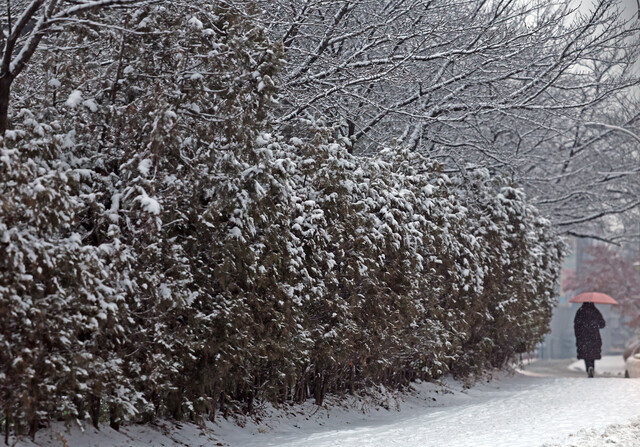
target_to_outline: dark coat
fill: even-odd
[[[594,360],[601,358],[601,352],[602,342],[599,330],[605,327],[605,322],[603,317],[593,303],[584,303],[577,312],[574,319],[574,331],[576,339],[577,353],[578,359]]]

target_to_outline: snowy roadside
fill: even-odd
[[[384,420],[357,423],[346,429],[338,424],[310,431],[304,427],[286,434],[276,431],[264,434],[235,438],[233,445],[249,446],[324,447],[335,446],[372,447],[382,445],[395,445],[407,447],[467,446],[484,447],[539,447],[545,443],[561,442],[581,430],[601,430],[612,424],[626,424],[640,416],[640,381],[634,379],[570,377],[538,377],[519,374],[444,396],[439,402],[441,407],[403,408],[404,417],[400,419],[388,416]]]
[[[242,428],[232,421],[222,421],[203,430],[191,424],[164,424],[126,427],[119,433],[105,427],[99,433],[89,427],[84,433],[76,428],[66,432],[61,425],[39,432],[35,444],[25,440],[17,445],[26,447],[73,446],[103,446],[136,447],[152,445],[173,446],[207,446],[256,447],[260,446],[303,447],[370,447],[384,445],[411,447],[450,446],[496,447],[583,446],[599,446],[610,440],[616,445],[631,446],[637,442],[627,442],[640,436],[640,380],[606,376],[607,362],[618,368],[621,359],[603,359],[600,370],[603,376],[589,379],[569,369],[569,362],[534,363],[512,375],[500,374],[494,381],[479,383],[468,389],[458,382],[448,381],[440,386],[428,383],[417,384],[411,392],[395,394],[381,388],[374,397],[363,398],[329,399],[325,407],[319,408],[310,401],[302,405],[278,409],[264,406],[259,424],[251,420],[241,421]]]
[[[209,423],[202,427],[189,423],[174,423],[165,421],[144,425],[125,425],[117,432],[106,425],[97,430],[88,423],[66,426],[62,423],[54,423],[49,428],[39,431],[34,442],[29,439],[23,439],[9,444],[16,447],[80,447],[107,446],[120,447],[163,446],[168,447],[243,446],[248,444],[271,445],[280,437],[304,437],[307,433],[330,428],[347,430],[354,426],[372,424],[377,425],[409,418],[426,407],[445,407],[451,396],[463,395],[465,386],[459,382],[449,380],[441,383],[424,383],[414,384],[412,389],[402,393],[391,391],[381,387],[369,389],[366,396],[348,396],[344,398],[328,395],[322,407],[316,406],[311,399],[303,404],[276,408],[269,404],[262,404],[257,409],[258,421],[249,418],[233,417],[228,420],[219,417],[215,424]]]
[[[543,447],[601,447],[605,445],[609,446],[632,447],[636,446],[640,444],[640,418],[628,424],[617,424],[611,425],[602,430],[601,429],[583,430],[575,434],[570,435],[564,440],[558,443],[550,444],[544,444]]]
[[[625,365],[621,355],[618,356],[604,356],[602,359],[595,362],[595,366],[596,374],[607,377],[624,377]],[[569,365],[568,368],[574,371],[578,371],[582,373],[586,373],[585,365],[583,360],[577,360]]]

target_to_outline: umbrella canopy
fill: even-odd
[[[596,292],[589,292],[585,293],[582,293],[569,300],[569,302],[578,303],[590,302],[594,303],[603,304],[619,304],[613,298],[605,294]]]

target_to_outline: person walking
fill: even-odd
[[[576,340],[577,354],[578,359],[583,359],[585,363],[585,367],[589,378],[594,377],[595,360],[601,359],[601,353],[602,341],[600,335],[600,329],[605,328],[605,321],[602,315],[592,302],[584,302],[577,312],[574,319],[574,331]]]

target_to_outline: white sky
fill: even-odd
[[[618,0],[618,2],[625,11],[625,18],[637,17],[638,13],[638,5],[636,0]],[[585,12],[592,8],[592,6],[598,2],[598,0],[574,0],[578,3],[580,3],[580,9]]]

